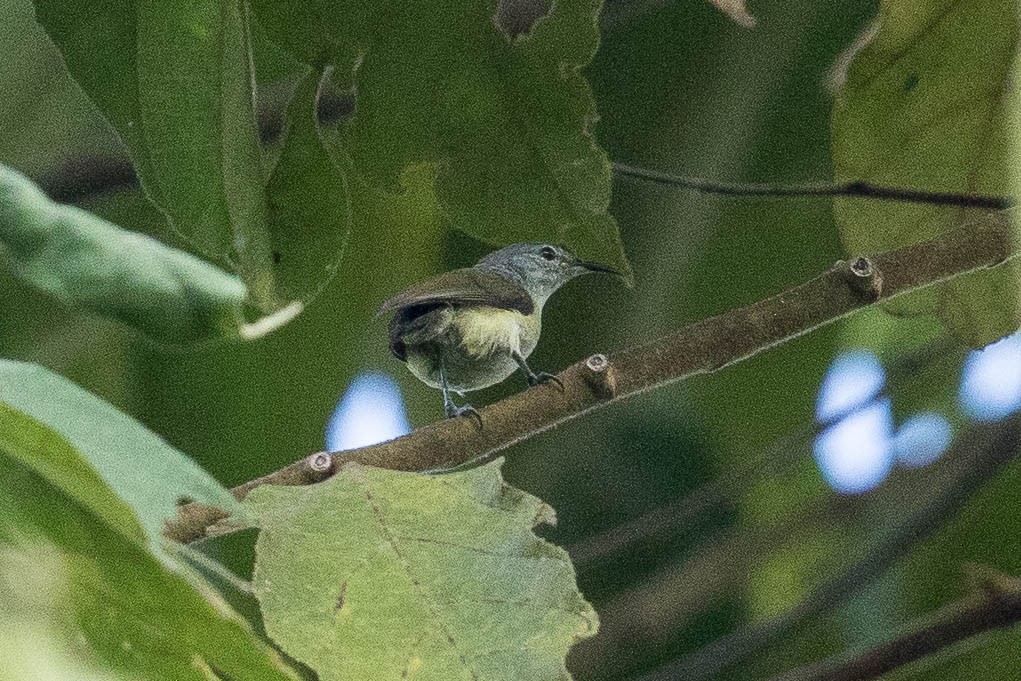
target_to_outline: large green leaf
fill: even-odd
[[[309,299],[321,290],[337,271],[351,222],[351,208],[344,174],[332,159],[319,134],[318,115],[318,90],[322,74],[316,69],[302,76],[286,113],[284,145],[267,187],[271,221],[271,243],[276,273],[276,287],[288,299]]]
[[[32,546],[23,545],[15,549],[5,543],[0,544],[0,650],[4,650],[4,664],[0,666],[0,681],[51,681],[55,679],[72,679],[83,681],[126,681],[125,676],[102,669],[92,658],[85,645],[74,636],[73,627],[62,625],[60,614],[61,600],[67,597],[67,585],[62,571],[55,569],[59,553],[41,541]]]
[[[47,481],[109,522],[125,536],[136,535],[118,502],[110,501],[113,494],[133,510],[153,547],[158,547],[164,522],[175,515],[180,499],[189,499],[215,505],[228,510],[239,510],[235,498],[191,460],[146,428],[109,404],[63,378],[36,365],[0,360],[0,403],[9,407],[0,411],[0,443],[7,455],[22,462],[45,477]],[[69,459],[76,452],[86,460],[96,474],[83,470],[84,464]],[[110,493],[99,487],[95,474],[109,487]],[[39,423],[39,427],[26,424],[25,414]]]
[[[7,445],[0,441],[0,621],[0,641],[4,646],[4,673],[28,666],[34,674],[15,678],[115,679],[124,678],[158,681],[207,681],[211,679],[244,679],[248,681],[285,681],[297,678],[208,587],[198,591],[181,575],[169,570],[142,545],[120,533],[31,468],[8,456]],[[8,626],[40,636],[30,649],[19,642]],[[51,647],[56,654],[40,661],[33,658],[40,646]],[[49,668],[51,676],[38,675]]]
[[[156,681],[225,678],[283,681],[296,677],[177,552],[157,541],[164,519],[174,513],[178,494],[236,507],[233,497],[182,455],[111,406],[39,367],[4,361],[0,363],[0,622],[0,642],[6,654],[0,678],[142,679]],[[33,646],[26,645],[22,632],[33,636]]]
[[[878,21],[862,39],[842,74],[832,122],[834,170],[838,181],[863,180],[882,185],[933,191],[1002,195],[1008,192],[1006,101],[1010,92],[1010,72],[1018,41],[1018,14],[1015,0],[883,0]],[[906,313],[936,312],[955,334],[972,345],[984,345],[1015,330],[1019,326],[1017,285],[1018,265],[965,276],[934,289],[896,301],[891,310]],[[974,210],[891,202],[842,199],[835,204],[844,245],[854,254],[885,250],[936,237],[959,225],[990,218]]]
[[[242,281],[191,255],[169,247],[151,238],[127,231],[75,207],[59,205],[49,200],[32,182],[17,172],[0,164],[0,248],[6,262],[16,275],[66,304],[122,321],[164,343],[180,344],[238,334],[246,292]]]
[[[614,221],[607,211],[610,195],[610,165],[595,142],[592,129],[596,117],[593,98],[580,69],[590,60],[598,44],[597,16],[600,0],[566,0],[559,2],[527,32],[512,38],[503,34],[494,19],[497,1],[469,3],[434,0],[396,5],[335,0],[294,1],[256,0],[252,7],[270,38],[310,65],[330,60],[341,85],[356,95],[355,112],[342,126],[341,140],[356,172],[375,183],[396,189],[403,171],[413,163],[427,162],[437,165],[436,193],[452,226],[493,243],[548,240],[561,242],[581,254],[629,271]]]
[[[442,476],[413,474],[349,465],[327,482],[307,488],[261,487],[244,502],[260,517],[254,583],[269,635],[290,655],[312,667],[323,681],[411,678],[436,681],[510,679],[534,681],[570,678],[563,661],[571,643],[596,633],[597,616],[577,590],[573,568],[565,552],[533,535],[533,525],[551,520],[553,511],[539,500],[503,483],[499,461],[470,471]]]
[[[239,273],[248,286],[250,300],[265,312],[282,308],[290,301],[310,302],[336,270],[350,220],[345,178],[330,161],[314,127],[304,120],[315,110],[315,90],[302,89],[288,114],[301,118],[291,127],[267,188],[253,105],[252,41],[246,4],[240,0],[202,0],[174,13],[152,0],[107,0],[101,3],[35,1],[37,18],[60,49],[73,76],[117,130],[130,151],[146,195],[164,212],[172,226],[199,249]],[[260,55],[272,74],[279,74],[292,59],[263,38]],[[262,325],[269,328],[285,320],[286,316]]]
[[[36,17],[60,50],[72,75],[115,128],[130,151],[143,186],[151,200],[165,212],[173,227],[206,253],[231,263],[244,279],[254,300],[266,309],[273,306],[271,261],[261,160],[253,102],[250,52],[246,12],[242,0],[200,0],[172,7],[154,0],[35,0]]]
[[[95,471],[61,435],[47,426],[0,402],[0,452],[29,468],[81,505],[88,509],[109,526],[129,538],[139,541],[146,541],[145,534],[130,506],[118,497]]]

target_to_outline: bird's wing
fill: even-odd
[[[401,361],[406,361],[406,348],[409,341],[413,344],[418,343],[426,343],[438,340],[450,333],[449,318],[450,312],[441,308],[425,306],[415,307],[400,308],[389,323],[389,346],[392,354]]]
[[[534,311],[534,304],[529,294],[519,285],[493,272],[471,268],[444,273],[423,281],[399,293],[383,303],[378,314],[419,306],[428,307],[445,304],[482,305],[517,311],[527,315]]]

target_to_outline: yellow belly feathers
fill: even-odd
[[[467,354],[478,357],[482,357],[498,353],[516,352],[526,356],[534,349],[538,336],[539,316],[535,315],[525,316],[520,311],[485,307],[458,309],[452,321],[461,338],[461,346]]]

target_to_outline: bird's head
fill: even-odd
[[[494,271],[513,280],[524,288],[540,306],[561,286],[577,276],[594,272],[604,272],[620,275],[617,271],[605,265],[582,260],[565,249],[550,244],[536,243],[516,243],[494,252],[481,259],[476,267]]]

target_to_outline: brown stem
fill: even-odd
[[[861,406],[854,405],[843,412],[831,416],[826,423],[812,422],[775,441],[763,449],[741,458],[722,477],[706,483],[674,502],[648,511],[642,515],[578,540],[567,547],[575,566],[583,570],[586,565],[610,561],[617,555],[630,551],[634,546],[674,536],[694,518],[733,499],[741,489],[746,489],[753,477],[784,466],[790,466],[804,456],[806,446],[830,424],[835,423]],[[913,377],[932,362],[963,351],[959,343],[944,336],[898,358],[886,368],[887,386],[896,385],[902,380]],[[877,396],[886,395],[886,387]]]
[[[613,172],[617,175],[708,193],[730,196],[795,197],[852,197],[936,205],[1001,210],[1011,207],[1011,201],[1003,197],[946,192],[937,192],[894,187],[884,187],[861,181],[840,184],[812,183],[789,185],[720,182],[701,178],[683,177],[621,163],[613,163]],[[79,203],[103,194],[137,186],[138,180],[131,162],[124,156],[86,156],[66,159],[36,180],[51,199],[61,203]],[[347,93],[328,92],[322,92],[318,105],[319,120],[325,124],[335,124],[354,112],[354,99]],[[262,144],[272,143],[279,138],[283,124],[283,105],[265,106],[259,113],[259,133]]]
[[[451,419],[425,426],[404,437],[379,444],[330,455],[332,465],[323,478],[349,462],[407,471],[434,471],[487,461],[509,446],[613,402],[701,374],[710,373],[828,324],[872,303],[977,269],[999,265],[1014,256],[1013,235],[1005,216],[994,215],[936,239],[850,262],[840,261],[819,276],[772,297],[687,326],[650,343],[602,358],[579,361],[558,375],[562,387],[551,383],[538,386],[481,409],[482,426],[472,419]],[[184,508],[184,517],[168,524],[168,536],[181,542],[201,538],[208,524],[194,509]],[[257,484],[282,483],[301,476],[308,462],[304,460],[234,490],[239,499]]]
[[[963,598],[942,608],[929,618],[929,623],[849,659],[841,657],[821,662],[774,677],[771,681],[864,681],[877,678],[893,670],[951,646],[965,639],[996,629],[1012,626],[1021,621],[1021,583],[1014,579],[1003,576],[994,581],[990,580],[983,584],[980,593]]]
[[[943,457],[944,465],[934,471],[928,489],[934,490],[932,497],[858,559],[812,592],[793,609],[772,619],[744,627],[722,637],[683,658],[669,662],[641,677],[641,681],[665,681],[678,678],[695,681],[711,678],[738,661],[791,633],[813,616],[828,611],[883,573],[915,546],[926,539],[959,511],[973,495],[1015,458],[1021,445],[1021,413],[999,422],[974,425],[957,439],[951,449]],[[912,495],[900,494],[901,499]]]

